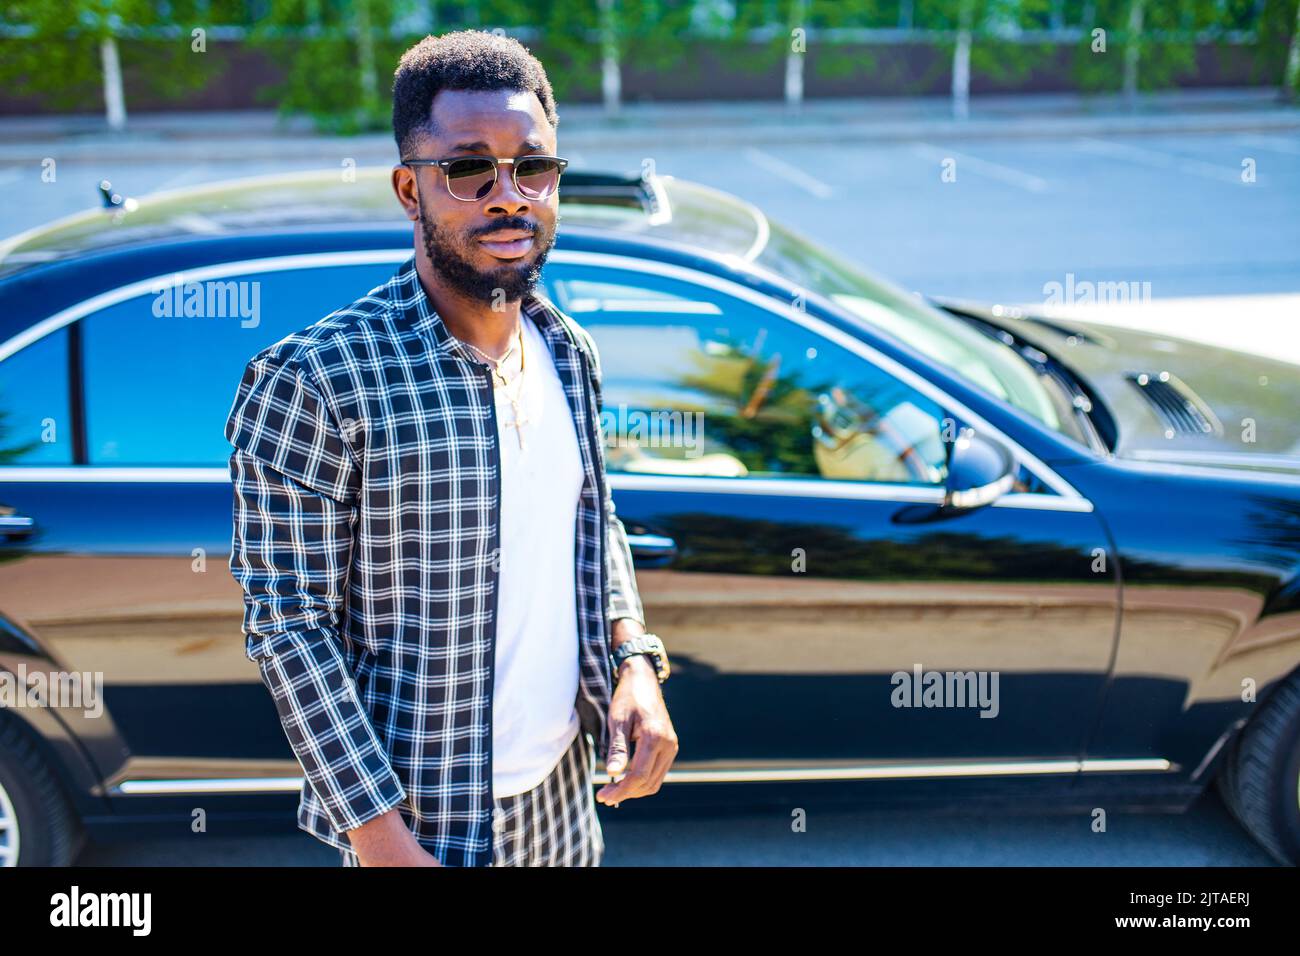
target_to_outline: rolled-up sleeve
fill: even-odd
[[[234,492],[231,573],[244,591],[246,650],[273,697],[285,733],[308,781],[339,832],[353,829],[405,802],[406,794],[362,704],[344,654],[347,638],[340,628],[353,545],[358,477],[356,465],[321,395],[305,370],[260,355],[247,365],[226,425],[226,437],[234,447],[229,463]]]

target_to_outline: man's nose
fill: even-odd
[[[514,181],[514,163],[499,163],[497,179],[489,196],[488,211],[500,210],[508,214],[518,214],[530,207],[530,200],[520,193]]]

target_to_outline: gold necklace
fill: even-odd
[[[462,344],[467,346],[479,355],[489,364],[495,378],[500,379],[502,385],[506,385],[507,381],[500,371],[501,367],[515,350],[517,343],[521,354],[521,375],[523,368],[523,348],[522,323],[518,331],[518,341],[510,346],[502,356],[494,359],[472,343],[462,340]]]
[[[501,372],[501,367],[513,352],[515,348],[514,344],[498,359],[493,359],[468,341],[464,343],[488,361],[494,378],[498,379],[505,395],[510,404],[514,420],[504,424],[515,427],[521,451],[525,449],[522,426],[530,421],[522,416],[519,405],[522,395],[526,356],[523,345],[522,318],[517,341],[520,354],[520,371],[513,379],[507,380]],[[520,383],[515,395],[510,394],[509,386],[516,382]]]

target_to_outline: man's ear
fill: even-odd
[[[394,192],[408,220],[418,221],[420,217],[419,212],[418,186],[414,170],[410,167],[398,164],[392,169],[391,180]]]

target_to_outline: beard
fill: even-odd
[[[532,293],[541,277],[542,269],[555,239],[555,229],[548,231],[541,225],[521,217],[508,217],[497,220],[477,231],[458,236],[441,227],[427,216],[420,204],[420,222],[425,251],[439,276],[448,287],[467,298],[492,304],[518,300]],[[504,262],[498,267],[482,271],[471,263],[468,253],[476,244],[476,236],[508,229],[533,231],[533,258],[530,262],[527,257],[511,263]]]

